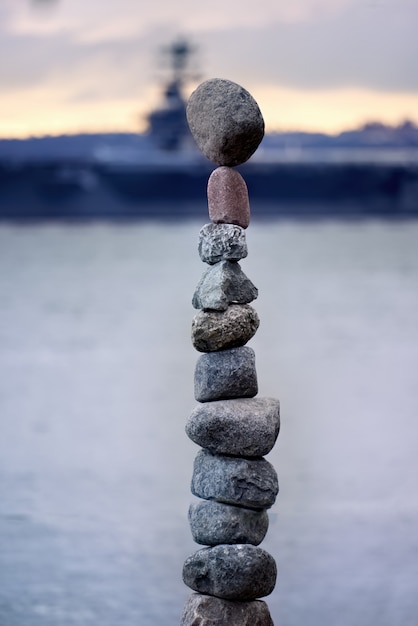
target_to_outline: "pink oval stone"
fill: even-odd
[[[228,223],[238,225],[245,229],[248,227],[250,220],[250,207],[247,186],[242,176],[238,171],[227,166],[221,166],[214,170],[209,178],[207,190],[209,216],[212,222],[217,223]]]

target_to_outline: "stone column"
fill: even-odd
[[[194,392],[197,405],[187,420],[186,433],[201,448],[195,459],[191,490],[198,499],[189,508],[189,523],[194,540],[205,547],[192,554],[184,563],[183,580],[194,592],[185,604],[181,626],[269,626],[273,624],[266,602],[259,600],[273,591],[276,581],[276,563],[272,556],[259,547],[268,529],[268,509],[274,504],[278,491],[277,475],[273,467],[264,457],[274,446],[280,428],[280,409],[278,399],[257,397],[258,387],[254,351],[246,345],[258,329],[259,317],[250,304],[258,295],[257,289],[241,269],[239,261],[247,256],[245,230],[250,222],[250,207],[246,183],[234,166],[244,163],[257,148],[264,134],[264,122],[257,103],[247,91],[231,81],[215,79],[202,83],[191,96],[187,108],[187,119],[196,142],[204,154],[218,166],[209,177],[207,193],[210,223],[203,226],[199,234],[198,250],[202,261],[207,265],[193,297],[193,306],[199,310],[192,322],[192,344],[201,354],[195,368]]]

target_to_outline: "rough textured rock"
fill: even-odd
[[[199,550],[185,561],[183,569],[183,579],[186,585],[195,591],[230,600],[247,601],[266,596],[272,592],[275,585],[277,573],[276,565],[272,556],[261,548],[247,544],[238,544],[234,545],[220,545]]]
[[[223,260],[238,261],[246,257],[248,253],[245,232],[242,227],[231,222],[232,223],[207,224],[200,229],[199,236],[198,249],[200,257],[202,261],[211,265]]]
[[[198,146],[206,157],[218,165],[234,166],[244,162],[255,152],[264,135],[264,121],[260,110],[256,102],[249,92],[239,85],[229,80],[214,78],[201,83],[191,95],[188,102],[186,112],[188,123],[193,136]]]
[[[254,308],[248,305],[231,304],[225,311],[216,311],[210,310],[198,312],[192,321],[191,337],[193,345],[199,352],[207,352],[218,351],[231,348],[243,346],[255,335],[260,323],[258,315]]]
[[[180,626],[274,626],[267,604],[263,600],[258,600],[243,602],[236,602],[197,593],[193,593],[186,602],[181,619]]]
[[[199,405],[194,409],[186,423],[186,432],[190,439],[200,446],[215,454],[226,454],[247,457],[257,457],[264,456],[270,452],[276,442],[280,426],[280,404],[278,400],[270,398],[238,398],[226,400],[215,401]]]
[[[248,543],[254,545],[261,544],[267,532],[269,523],[267,511],[258,511],[207,500],[200,500],[189,507],[189,522],[194,541],[199,544],[211,546],[222,544]]]
[[[248,304],[258,297],[258,290],[246,276],[237,262],[225,261],[220,262],[208,267],[202,276],[198,284],[192,300],[193,308],[208,310],[218,310],[223,311],[227,309],[229,305],[234,303],[243,304]]]
[[[250,222],[250,206],[247,187],[243,178],[238,171],[226,166],[222,166],[214,170],[210,176],[207,187],[208,209],[210,219],[216,224],[226,223],[239,225],[245,230]]]
[[[191,486],[191,490],[194,495],[203,499],[211,500],[258,510],[270,508],[274,503],[279,490],[277,475],[273,466],[264,458],[254,459],[214,455],[205,450],[200,450],[195,459]]]
[[[252,397],[257,394],[258,388],[254,350],[246,346],[221,351],[202,354],[196,363],[194,379],[194,389],[195,399],[200,402],[205,402],[224,399]]]

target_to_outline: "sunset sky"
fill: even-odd
[[[201,3],[194,0],[0,0],[0,137],[22,137],[30,135],[111,131],[142,131],[146,112],[158,103],[162,73],[158,61],[160,48],[180,36],[187,36],[199,49],[196,60],[201,80],[214,77],[228,78],[246,87],[257,100],[264,116],[267,130],[315,130],[333,133],[377,120],[396,125],[408,118],[418,123],[418,0],[266,0],[213,0]]]

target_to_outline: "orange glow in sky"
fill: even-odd
[[[254,87],[251,92],[257,100],[266,123],[266,132],[297,130],[335,134],[347,129],[354,129],[368,122],[377,120],[390,125],[397,125],[408,119],[414,119],[418,106],[418,94],[392,93],[383,94],[365,90],[348,89],[307,92],[271,87]],[[9,113],[0,119],[0,137],[19,137],[65,134],[84,132],[143,132],[146,128],[146,116],[148,111],[158,104],[158,93],[149,92],[148,100],[138,101],[133,98],[108,99],[103,102],[81,102],[66,107],[55,93],[46,89],[32,92],[25,97],[14,99],[11,95],[9,101],[3,100],[2,108]]]

